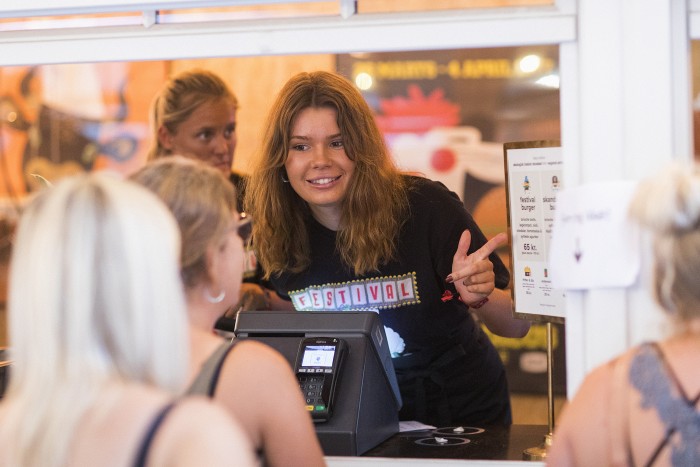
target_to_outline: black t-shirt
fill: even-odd
[[[447,350],[459,345],[464,351],[464,358],[448,366],[460,365],[466,380],[459,386],[470,385],[469,391],[480,393],[465,404],[470,407],[477,399],[479,407],[449,408],[453,412],[472,413],[494,405],[501,406],[486,411],[490,413],[508,411],[507,416],[492,420],[488,416],[479,415],[479,423],[510,422],[507,389],[503,366],[488,339],[472,319],[467,306],[457,299],[458,295],[453,285],[444,282],[452,267],[452,262],[462,231],[469,229],[472,237],[469,253],[476,251],[487,240],[458,197],[441,183],[418,177],[410,177],[409,216],[400,233],[397,259],[381,266],[379,272],[357,277],[342,263],[335,247],[336,233],[326,228],[310,217],[307,222],[311,248],[311,265],[299,274],[284,273],[270,282],[280,296],[291,299],[298,311],[345,310],[377,310],[386,329],[400,382],[403,363],[418,355],[423,356],[408,365],[410,371],[427,367]],[[493,253],[489,259],[493,262],[497,288],[506,288],[510,279],[509,272],[497,255]],[[407,376],[401,387],[403,397],[410,394],[415,378]],[[450,300],[443,300],[446,290],[454,297]],[[407,417],[417,418],[410,410],[410,399]],[[455,392],[468,391],[463,388],[454,388]]]

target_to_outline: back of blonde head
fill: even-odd
[[[25,210],[19,224],[12,259],[8,302],[13,365],[10,385],[0,407],[0,465],[42,466],[63,465],[73,432],[83,413],[97,402],[100,391],[109,384],[136,382],[160,387],[175,392],[180,390],[186,376],[188,353],[185,303],[179,276],[179,236],[175,222],[165,206],[152,194],[135,184],[104,175],[92,174],[67,179],[37,196]]]
[[[220,239],[229,227],[236,204],[236,195],[232,184],[218,170],[199,161],[176,155],[150,162],[131,176],[132,180],[144,186],[153,192],[168,206],[175,217],[181,230],[182,242],[181,262],[182,268],[182,279],[186,287],[190,288],[206,282],[208,277],[206,252],[208,247]]]
[[[700,168],[696,165],[687,165],[675,164],[641,183],[630,207],[631,217],[637,220],[652,233],[654,245],[654,294],[659,304],[675,318],[681,322],[700,317],[700,288],[697,281],[700,276]]]

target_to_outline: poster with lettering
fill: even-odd
[[[508,224],[511,240],[511,256],[512,290],[516,316],[537,321],[563,322],[565,314],[565,296],[563,290],[553,288],[549,260],[553,228],[555,217],[557,192],[562,189],[562,165],[561,148],[558,141],[533,141],[533,142],[504,143],[504,158],[506,177]]]

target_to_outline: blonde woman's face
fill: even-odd
[[[342,202],[346,195],[354,172],[355,164],[346,154],[342,136],[337,123],[337,113],[335,109],[310,107],[301,111],[292,124],[289,149],[285,166],[290,184],[297,194],[308,203],[314,216],[330,229],[338,226],[327,225],[324,219],[337,219],[340,214]]]
[[[230,175],[237,140],[236,135],[236,110],[229,98],[216,101],[205,101],[184,121],[171,133],[164,129],[160,137],[162,145],[173,153],[200,160],[222,171],[226,176]]]

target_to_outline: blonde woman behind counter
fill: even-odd
[[[238,99],[221,77],[210,71],[202,69],[191,69],[177,74],[169,79],[152,102],[151,111],[152,141],[149,153],[149,160],[167,157],[175,154],[200,161],[220,171],[233,185],[236,191],[238,212],[243,212],[243,199],[248,178],[231,170],[237,143],[236,129],[237,125]],[[263,272],[259,267],[253,248],[248,248],[240,302],[230,312],[229,318],[233,318],[237,310],[273,309],[280,301],[271,302],[276,295],[266,292],[266,286],[261,279]]]
[[[641,184],[630,208],[631,215],[652,233],[653,245],[654,276],[652,287],[656,300],[674,324],[676,333],[660,342],[649,342],[633,348],[614,360],[594,370],[585,380],[575,397],[562,414],[561,422],[555,433],[547,464],[554,466],[655,465],[700,466],[700,412],[697,407],[700,394],[700,290],[698,282],[700,275],[700,168],[677,165],[669,168]]]
[[[25,209],[19,225],[12,258],[9,297],[10,336],[13,362],[9,388],[0,404],[0,465],[13,467],[90,466],[200,466],[253,465],[253,451],[241,429],[224,412],[207,398],[193,397],[174,400],[186,381],[188,352],[185,303],[178,274],[179,233],[171,214],[157,198],[141,187],[105,175],[93,174],[71,178],[39,194]]]

